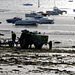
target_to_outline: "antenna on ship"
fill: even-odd
[[[38,0],[38,7],[40,7],[40,1]]]

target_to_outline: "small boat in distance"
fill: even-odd
[[[75,16],[74,19],[75,21]]]
[[[73,9],[73,12],[75,12],[75,9]]]
[[[13,18],[5,20],[9,23],[14,23],[19,20],[22,20],[22,18],[16,17]]]
[[[0,24],[2,23],[1,21]]]
[[[73,0],[69,0],[68,2],[73,2]]]
[[[67,14],[67,11],[65,10],[60,10],[59,8],[55,7],[54,6],[52,11],[47,11],[45,12],[49,15],[57,15],[61,14],[62,16],[63,13]]]
[[[29,3],[25,4],[22,5],[26,6],[32,6],[34,4],[30,4]]]

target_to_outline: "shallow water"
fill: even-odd
[[[20,17],[23,17],[21,18],[25,19],[25,13],[20,13],[22,14],[18,13],[14,14],[16,13],[10,13],[11,12],[7,13],[9,12],[5,13],[0,13],[1,14],[0,17],[1,15],[1,20],[0,21],[2,21],[2,24],[0,26],[0,32],[6,35],[4,36],[0,36],[3,38],[11,38],[11,31],[15,31],[17,35],[17,37],[20,37],[21,31],[21,30],[26,29],[30,30],[31,31],[36,31],[36,30],[41,32],[44,33],[44,32],[49,35],[49,42],[50,40],[54,42],[57,41],[63,42],[60,44],[62,45],[58,44],[57,46],[71,46],[75,45],[75,24],[74,26],[75,22],[73,14],[72,16],[70,15],[71,16],[66,15],[52,16],[48,16],[52,18],[53,18],[55,23],[53,24],[39,24],[36,26],[15,26],[14,24],[8,23],[6,21],[7,17],[8,19],[8,14],[9,14],[9,18],[14,17],[17,15]],[[54,43],[53,46],[55,46]]]

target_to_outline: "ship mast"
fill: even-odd
[[[56,5],[55,0],[54,1],[54,7],[56,7]]]
[[[40,0],[38,0],[38,7],[40,7]]]

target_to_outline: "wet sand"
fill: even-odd
[[[17,75],[35,75],[33,74],[38,75],[36,74],[45,75],[49,75],[47,74],[54,75],[75,75],[75,70],[74,72],[75,68],[75,50],[71,49],[73,50],[69,49],[69,50],[64,49],[54,48],[52,50],[46,49],[48,48],[36,49],[22,49],[19,47],[11,47],[11,48],[7,46],[6,47],[4,46],[2,47],[0,47],[0,75],[14,75],[12,74]]]

